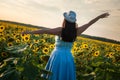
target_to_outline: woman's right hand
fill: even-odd
[[[104,13],[99,16],[99,18],[107,18],[110,14],[107,12],[108,13]]]

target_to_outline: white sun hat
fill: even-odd
[[[76,13],[73,11],[69,11],[68,13],[66,12],[63,13],[64,18],[68,21],[74,23],[76,20]]]

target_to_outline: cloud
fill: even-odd
[[[102,12],[106,12],[110,13],[110,16],[118,17],[119,16],[120,18],[120,9],[101,9],[103,10],[98,9],[98,11]]]
[[[119,16],[120,18],[120,9],[116,9],[111,11],[112,16],[117,17]]]
[[[84,0],[85,3],[90,4],[95,3],[100,1],[102,0]]]
[[[120,11],[120,9],[116,9],[119,11]]]
[[[89,4],[102,2],[110,2],[112,0],[103,0],[105,1],[101,0],[82,0],[85,2],[83,3]]]

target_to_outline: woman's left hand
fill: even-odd
[[[99,18],[107,18],[110,14],[107,12],[108,13],[104,13],[99,16]]]

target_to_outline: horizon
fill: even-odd
[[[102,37],[115,40],[120,41],[120,22],[119,24],[120,18],[120,1],[118,0],[103,0],[105,1],[97,0],[75,0],[77,1],[71,0],[65,0],[67,1],[61,0],[56,0],[58,1],[50,0],[27,0],[23,1],[19,0],[13,1],[15,0],[1,0],[0,3],[0,10],[1,8],[0,16],[0,20],[4,20],[17,22],[22,23],[29,24],[37,26],[42,26],[48,28],[53,28],[61,26],[63,19],[63,12],[67,12],[70,10],[72,10],[76,12],[77,16],[77,22],[79,26],[80,26],[88,22],[92,19],[101,14],[105,12],[109,12],[110,14],[109,18],[101,19],[94,24],[86,30],[83,34],[100,37]]]
[[[47,28],[43,26],[31,25],[33,24],[28,24],[17,22],[5,20],[0,20],[0,21],[5,22],[3,21],[14,24],[15,23],[22,25],[28,25],[25,27],[33,26],[34,27],[45,28]],[[84,35],[82,36],[86,35],[84,36],[94,37],[106,39],[115,41],[120,42],[120,41],[108,38],[105,37],[95,36],[87,34],[80,34],[82,35],[78,35],[80,36]],[[89,39],[91,39],[90,37]],[[97,40],[99,40],[98,38]],[[100,41],[102,41],[101,39]],[[95,40],[96,40],[96,39],[95,38]],[[105,40],[105,42],[106,42],[106,41]]]

